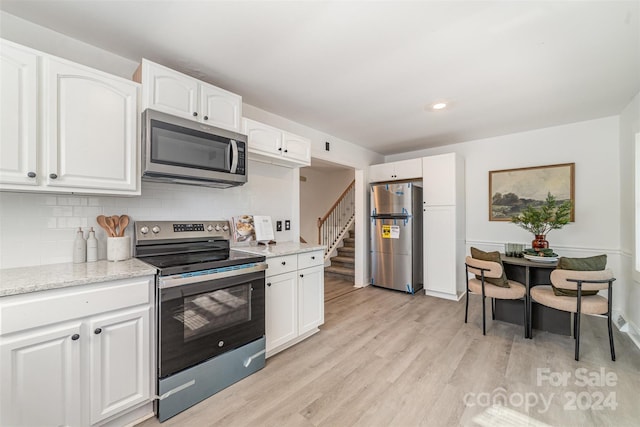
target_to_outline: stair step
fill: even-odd
[[[352,264],[355,262],[355,258],[354,257],[342,256],[338,255],[330,258],[331,263],[337,262],[344,263],[348,263]]]
[[[336,274],[347,276],[351,277],[352,279],[355,275],[354,269],[345,268],[345,267],[330,266],[325,268],[325,273]]]
[[[339,256],[344,256],[344,254],[355,254],[355,248],[353,247],[341,247],[337,249]]]

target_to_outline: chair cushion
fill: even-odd
[[[470,250],[472,258],[486,261],[490,261],[498,263],[502,266],[502,263],[500,254],[498,251],[488,252],[483,251],[478,249],[474,247],[471,247]],[[502,276],[498,278],[485,278],[485,282],[487,282],[496,285],[496,286],[508,288],[510,285],[503,268]],[[481,279],[482,276],[476,275],[476,279]]]
[[[485,278],[485,296],[488,297],[500,299],[519,299],[524,297],[526,293],[526,287],[519,282],[508,280],[509,287],[497,286],[490,283],[487,283]],[[469,279],[469,288],[470,292],[480,295],[482,294],[482,283],[480,279]]]
[[[583,271],[600,271],[606,269],[607,254],[600,255],[591,257],[579,258],[559,257],[556,269],[562,270]],[[562,287],[557,287],[552,284],[553,291],[556,296],[572,296],[577,297],[577,290],[573,289],[569,289]],[[587,290],[583,290],[582,295],[587,296],[596,295],[599,291]]]
[[[543,305],[560,310],[574,313],[577,312],[577,298],[570,296],[556,296],[551,286],[545,285],[531,287],[530,292],[531,298],[535,301]],[[591,296],[582,297],[581,302],[581,313],[586,314],[606,314],[608,310],[608,300],[600,295],[595,295]]]

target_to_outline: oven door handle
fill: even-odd
[[[267,263],[261,262],[249,267],[245,267],[233,270],[215,272],[211,273],[197,274],[190,273],[168,276],[159,278],[159,288],[163,289],[190,284],[213,280],[243,275],[251,273],[263,271],[267,269]]]

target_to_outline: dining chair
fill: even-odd
[[[530,289],[530,300],[549,307],[563,311],[573,313],[573,332],[575,343],[575,360],[579,362],[580,330],[580,322],[581,314],[594,315],[606,315],[608,324],[609,342],[612,361],[615,361],[615,353],[611,318],[612,312],[612,285],[615,280],[613,273],[610,269],[594,271],[568,270],[557,269],[552,271],[550,277],[552,285],[561,289],[576,292],[576,296],[556,295],[553,290],[552,286],[546,285],[535,286]],[[608,289],[608,298],[598,295],[583,296],[583,291],[598,291]]]
[[[526,288],[523,284],[512,280],[508,280],[508,287],[504,287],[489,283],[486,279],[502,277],[503,271],[503,264],[493,261],[487,261],[474,258],[467,256],[465,261],[466,271],[466,294],[465,317],[465,324],[468,320],[469,293],[482,296],[482,317],[483,335],[486,335],[486,322],[485,303],[486,297],[491,298],[492,316],[495,320],[494,305],[495,299],[501,299],[516,300],[520,299],[524,300],[523,315],[524,336],[527,337],[528,324],[527,323],[528,316],[527,311],[528,306]],[[469,277],[470,273],[476,276]]]

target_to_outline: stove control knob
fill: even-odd
[[[228,231],[229,229],[228,225],[227,226],[226,224],[222,227],[223,231]]]
[[[206,229],[210,232],[213,231],[214,227],[210,224],[209,224]]]
[[[145,235],[149,232],[149,228],[146,226],[142,226],[140,229],[140,233],[144,235]]]
[[[160,231],[160,227],[158,226],[153,226],[152,229],[151,229],[154,234],[158,234]]]
[[[220,231],[221,229],[220,225],[218,223],[215,227],[215,228],[216,231]]]

